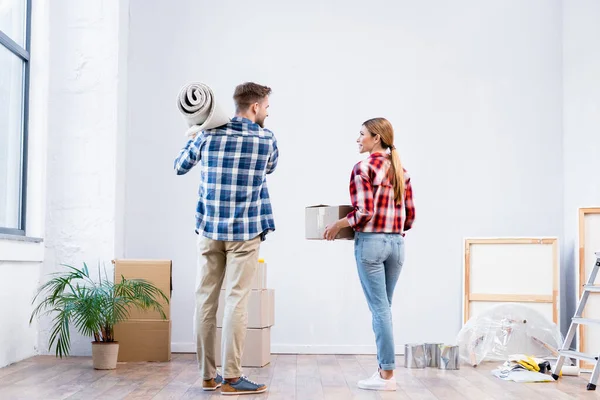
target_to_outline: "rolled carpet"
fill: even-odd
[[[200,131],[225,125],[231,120],[218,104],[214,92],[211,87],[203,83],[197,82],[193,82],[183,86],[178,94],[177,103],[178,108],[182,114],[189,128],[184,135],[193,137]]]

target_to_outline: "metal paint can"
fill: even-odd
[[[427,367],[439,367],[440,348],[443,344],[441,343],[425,343],[426,359],[427,363]]]
[[[426,356],[425,351],[425,345],[412,343],[413,344],[405,344],[405,350],[404,354],[405,358],[404,364],[405,368],[425,368],[427,364]]]
[[[459,346],[451,345],[443,345],[439,347],[440,351],[439,360],[439,364],[438,368],[446,370],[458,370],[460,358],[459,357]]]

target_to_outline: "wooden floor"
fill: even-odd
[[[478,400],[491,399],[559,399],[600,398],[600,387],[596,393],[584,390],[590,374],[583,374],[579,377],[563,377],[558,382],[529,384],[503,381],[491,375],[490,371],[497,363],[480,365],[477,369],[463,365],[459,371],[445,371],[431,368],[422,370],[405,369],[399,358],[396,374],[399,389],[395,392],[376,392],[360,390],[356,386],[357,381],[371,375],[377,369],[375,356],[329,355],[274,355],[270,364],[263,368],[245,369],[245,373],[252,379],[268,385],[270,390],[262,395],[221,397],[220,392],[203,392],[200,387],[202,382],[196,363],[194,354],[174,354],[171,363],[119,363],[116,370],[100,371],[92,369],[90,357],[74,357],[61,360],[51,356],[37,356],[0,369],[0,399],[111,399],[225,399],[229,398],[252,399],[305,399],[309,400],[328,399],[470,399]]]

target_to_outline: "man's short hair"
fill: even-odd
[[[271,94],[271,88],[266,86],[261,85],[251,82],[247,82],[237,86],[234,93],[233,97],[237,111],[245,111],[253,104],[262,101],[263,99]]]

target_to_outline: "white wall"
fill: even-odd
[[[293,3],[265,0],[253,3],[180,1],[177,8],[163,1],[133,0],[131,4],[128,85],[129,128],[128,132],[125,254],[129,257],[166,257],[174,259],[173,326],[174,349],[192,350],[193,285],[196,266],[194,216],[199,171],[177,178],[172,169],[172,161],[184,143],[184,124],[174,102],[181,85],[193,80],[206,81],[221,93],[221,101],[232,111],[231,95],[236,84],[249,80],[272,86],[271,115],[266,123],[278,136],[281,153],[280,167],[269,179],[277,228],[260,250],[269,267],[269,286],[276,290],[276,323],[272,335],[273,351],[324,352],[372,352],[374,348],[370,317],[355,270],[351,242],[324,243],[303,240],[305,205],[349,202],[347,183],[352,166],[359,159],[354,142],[362,120],[385,115],[396,127],[396,145],[413,180],[417,213],[417,223],[407,237],[407,260],[397,288],[393,311],[397,348],[410,341],[454,341],[460,327],[462,252],[462,239],[467,236],[561,236],[563,224],[562,126],[561,45],[561,1],[444,2],[320,2],[315,0]]]
[[[0,281],[0,303],[4,305],[0,310],[0,318],[4,321],[0,326],[0,367],[22,360],[36,354],[38,337],[37,328],[37,323],[29,324],[29,320],[32,309],[30,305],[39,281],[41,262],[22,262],[0,261],[0,270],[4,276]]]
[[[123,211],[118,205],[123,195],[117,188],[124,183],[117,177],[120,169],[117,145],[122,144],[119,97],[122,93],[121,70],[123,60],[119,58],[126,35],[121,29],[126,26],[121,18],[127,18],[126,9],[118,0],[72,1],[52,2],[49,8],[50,81],[49,92],[46,243],[47,250],[44,262],[42,280],[48,279],[46,274],[59,270],[62,263],[80,266],[86,261],[91,268],[91,273],[96,277],[97,265],[106,266],[108,275],[112,276],[112,260],[121,244],[117,244]],[[72,332],[72,355],[91,355],[91,338],[84,338]],[[46,351],[51,323],[49,317],[40,321],[40,345],[42,351]]]
[[[577,294],[578,248],[579,244],[578,231],[578,208],[583,207],[600,207],[600,183],[597,176],[600,171],[600,135],[598,127],[600,126],[600,44],[597,39],[600,35],[600,3],[594,0],[563,1],[563,84],[564,178],[565,199],[564,206],[565,234],[565,246],[567,250],[563,259],[565,276],[569,293],[568,311],[565,316],[569,321],[575,310]]]

